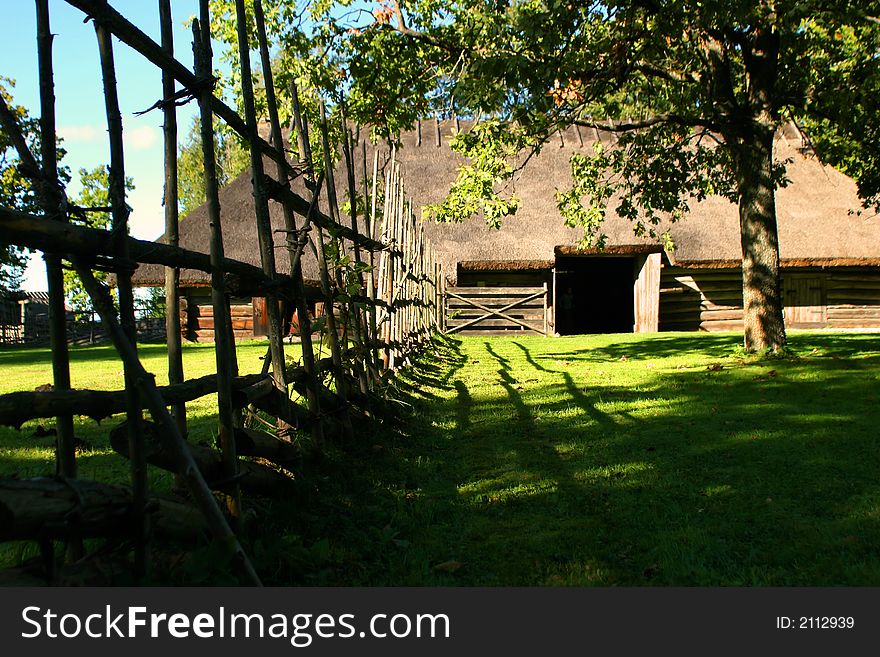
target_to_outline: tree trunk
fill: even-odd
[[[775,202],[775,187],[772,174],[774,130],[769,128],[741,142],[737,149],[737,175],[742,254],[743,294],[744,346],[747,351],[769,350],[775,352],[783,348],[786,341],[779,271],[779,249]]]

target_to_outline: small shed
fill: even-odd
[[[28,342],[37,342],[48,340],[48,292],[42,291],[0,291],[0,344],[18,344]]]

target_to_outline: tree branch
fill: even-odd
[[[634,121],[626,121],[602,123],[590,120],[574,119],[572,123],[579,126],[596,128],[611,132],[625,132],[643,129],[662,124],[671,124],[686,127],[700,127],[721,131],[721,125],[704,117],[695,118],[669,113],[651,116],[645,119]]]

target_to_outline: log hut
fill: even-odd
[[[504,190],[521,198],[521,208],[498,230],[490,229],[479,216],[457,225],[426,222],[426,235],[432,240],[447,277],[446,331],[466,333],[526,332],[557,334],[691,330],[742,330],[742,292],[738,208],[720,196],[691,203],[691,212],[681,221],[659,226],[668,231],[675,248],[665,249],[654,240],[634,235],[632,225],[610,210],[602,231],[607,237],[605,249],[579,249],[583,231],[565,226],[557,207],[555,190],[568,188],[571,181],[569,161],[574,152],[592,153],[596,141],[613,148],[616,136],[608,131],[573,127],[556,134]],[[853,180],[817,159],[800,132],[791,124],[777,134],[775,157],[785,165],[789,185],[776,191],[786,325],[791,328],[863,329],[880,327],[880,218],[861,207]],[[464,160],[448,145],[455,131],[470,129],[469,122],[428,120],[402,136],[395,156],[408,183],[408,196],[424,203],[439,202],[446,194]],[[220,192],[227,255],[258,264],[249,171],[244,173]],[[186,270],[181,273],[183,329],[189,340],[212,340],[208,275]],[[265,301],[258,297],[232,298],[236,338],[251,338],[265,334]],[[207,210],[201,206],[180,222],[180,244],[187,249],[207,250]],[[143,265],[133,277],[137,285],[161,285],[164,280],[161,266]],[[305,281],[318,282],[314,257],[306,251],[303,260]],[[368,131],[361,129],[358,136],[358,190],[363,190],[362,142]],[[273,229],[284,228],[280,208],[273,202]],[[380,143],[380,168],[388,165],[391,149]],[[374,146],[366,140],[367,169],[372,169]],[[335,179],[346,180],[341,169]]]

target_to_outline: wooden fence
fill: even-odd
[[[162,43],[157,44],[103,0],[66,0],[93,21],[102,68],[110,145],[111,230],[104,231],[73,224],[70,217],[90,211],[72,205],[58,179],[55,143],[52,44],[47,0],[37,0],[42,149],[40,160],[30,152],[15,117],[0,97],[0,119],[41,199],[43,213],[35,216],[0,206],[0,225],[6,241],[46,252],[54,390],[0,395],[0,424],[16,426],[35,418],[56,417],[58,479],[0,481],[0,540],[39,539],[49,562],[54,562],[52,540],[67,541],[67,559],[84,559],[82,538],[126,534],[134,541],[134,576],[144,577],[150,566],[148,546],[154,537],[209,534],[228,551],[244,582],[259,585],[260,579],[235,536],[242,519],[242,490],[282,495],[292,483],[291,473],[329,440],[345,444],[355,438],[354,425],[372,418],[390,371],[408,362],[442,324],[442,272],[406,197],[398,166],[393,162],[380,174],[376,158],[365,204],[355,203],[353,138],[344,117],[341,150],[348,179],[340,184],[352,210],[344,220],[333,175],[336,150],[328,141],[328,117],[311,127],[301,112],[296,86],[291,87],[298,162],[288,162],[279,122],[261,2],[254,0],[254,18],[271,127],[269,143],[258,136],[245,3],[235,1],[245,115],[241,117],[213,94],[208,1],[201,0],[199,18],[193,21],[194,65],[192,71],[173,56],[171,0],[159,0]],[[162,71],[163,83],[158,108],[165,113],[166,245],[129,238],[122,137],[111,36],[139,52]],[[159,388],[138,357],[130,274],[139,262],[166,266],[166,300],[169,308],[179,307],[179,267],[210,272],[217,374],[184,380],[179,313],[165,313],[170,385]],[[79,275],[124,366],[124,391],[71,390],[61,278],[63,261]],[[225,258],[213,145],[215,116],[237,131],[249,146],[261,267]],[[178,247],[176,103],[189,96],[199,102],[211,250],[209,254]],[[111,433],[111,446],[131,462],[131,486],[119,487],[77,479],[73,414],[99,418],[124,411],[128,419]],[[242,290],[257,291],[267,298],[268,348],[262,374],[239,376],[228,297]],[[284,361],[285,316],[309,317],[300,259],[308,247],[316,254],[320,275],[320,297],[326,309],[320,336],[329,343],[330,359],[316,359],[312,325],[300,321],[301,362],[292,366]],[[218,446],[198,447],[186,442],[186,402],[216,392],[218,400]],[[189,502],[172,504],[150,492],[147,464],[175,472],[189,490]],[[276,272],[276,240],[269,223],[269,202],[280,203],[286,220],[280,245],[290,264],[290,276]],[[119,299],[118,312],[107,289],[94,278],[94,268],[115,272]],[[306,177],[307,199],[295,193],[288,183],[300,174]],[[322,151],[313,159],[308,131],[320,130]],[[256,431],[241,419],[249,416],[269,431]],[[272,172],[264,172],[264,157],[274,164]],[[222,506],[214,492],[224,493]]]
[[[445,297],[446,317],[444,325],[446,333],[479,334],[489,334],[506,333],[512,331],[526,331],[543,335],[548,335],[548,292],[546,283],[541,287],[453,287],[446,290]]]

